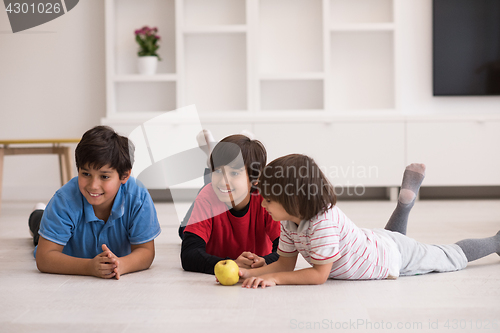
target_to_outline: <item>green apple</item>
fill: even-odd
[[[215,265],[214,270],[215,275],[218,280],[222,285],[229,286],[236,284],[239,280],[239,268],[235,261],[231,260],[221,260]]]

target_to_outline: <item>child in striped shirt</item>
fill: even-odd
[[[446,272],[459,270],[465,268],[469,262],[493,253],[500,254],[500,231],[493,237],[481,239],[466,239],[450,245],[431,245],[420,243],[406,236],[406,228],[408,217],[425,174],[425,166],[421,164],[411,164],[405,171],[396,209],[384,229],[363,229],[356,226],[337,206],[333,187],[313,159],[304,155],[293,154],[276,159],[264,169],[259,179],[260,192],[263,198],[262,205],[276,221],[281,221],[281,232],[278,249],[279,257],[278,261],[266,266],[255,269],[240,269],[240,276],[244,280],[242,286],[248,288],[266,287],[281,284],[323,284],[328,278],[357,280],[368,279],[395,279],[401,275],[413,275],[434,272]],[[312,267],[294,271],[298,254],[299,252]]]

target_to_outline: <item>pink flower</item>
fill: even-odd
[[[148,26],[144,26],[139,29],[134,31],[135,35],[135,39],[139,46],[138,56],[156,56],[160,61],[161,59],[157,53],[159,46],[156,42],[160,40],[160,36],[157,34],[158,30],[158,27],[150,28]]]

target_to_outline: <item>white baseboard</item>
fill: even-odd
[[[444,187],[428,187],[422,186],[420,193],[420,198],[425,200],[444,199],[496,199],[500,198],[500,186],[494,186]],[[58,186],[3,186],[1,201],[30,201],[47,203],[58,189]],[[351,189],[352,195],[348,194],[348,190],[343,194],[337,193],[339,199],[344,200],[388,200],[389,198],[385,187],[375,187],[371,188],[366,188],[363,193],[355,193],[355,189]],[[200,189],[176,189],[176,200],[188,202],[192,202]],[[152,197],[155,202],[172,202],[173,200],[170,190],[164,190],[150,189],[149,191]]]

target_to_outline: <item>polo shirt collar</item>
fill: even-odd
[[[109,220],[111,220],[109,221],[115,220],[123,216],[125,211],[125,195],[124,195],[126,183],[125,184],[121,184],[121,185],[115,198],[112,208]]]

